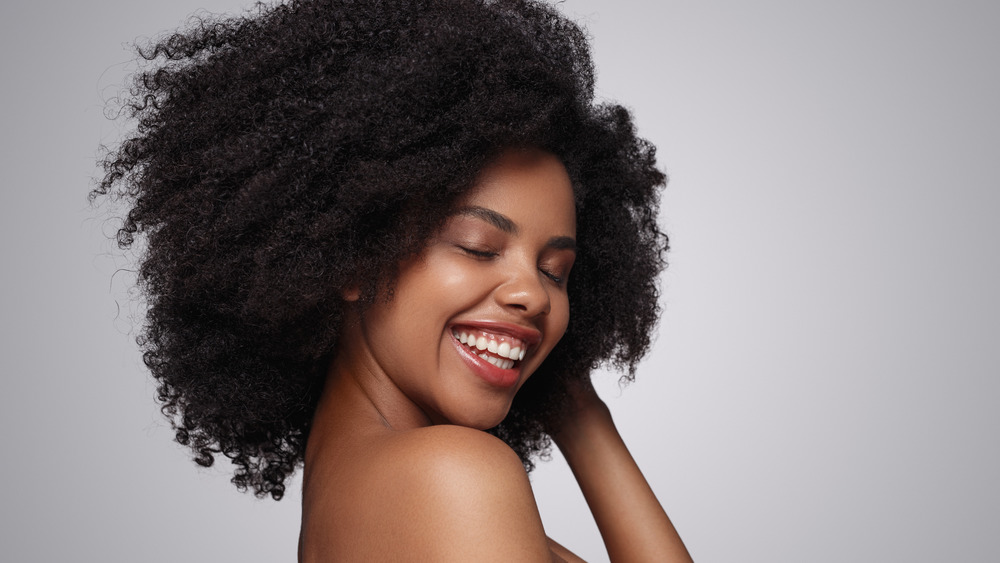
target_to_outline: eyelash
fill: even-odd
[[[462,251],[478,259],[487,259],[496,257],[499,253],[492,251],[485,251],[459,246]],[[565,282],[564,278],[560,277],[553,273],[540,268],[538,269],[553,282],[561,286]]]
[[[460,246],[459,248],[466,253],[477,258],[481,258],[483,259],[496,257],[499,253],[492,251],[487,251],[477,250],[465,247]]]
[[[563,278],[556,275],[543,269],[539,269],[543,274],[555,283],[560,286],[562,286],[564,282]]]

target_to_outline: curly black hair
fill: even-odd
[[[654,147],[638,137],[626,108],[594,102],[592,64],[584,31],[546,5],[527,0],[293,0],[283,5],[259,5],[239,17],[200,16],[181,30],[136,49],[144,61],[121,105],[136,129],[102,158],[103,176],[90,198],[108,197],[128,207],[116,239],[123,250],[139,242],[138,284],[149,305],[146,324],[138,339],[145,363],[158,381],[158,398],[181,443],[193,449],[195,462],[208,467],[220,453],[235,464],[234,485],[280,500],[287,479],[302,461],[312,417],[337,340],[344,311],[342,288],[359,286],[369,303],[390,289],[399,263],[420,251],[485,165],[510,147],[535,147],[557,154],[569,172],[576,196],[579,251],[568,291],[572,316],[566,335],[519,392],[505,421],[490,431],[514,448],[530,471],[533,457],[551,446],[545,430],[555,428],[566,403],[566,384],[604,363],[622,370],[630,381],[658,317],[656,277],[664,266],[668,240],[657,225],[659,191],[666,179],[656,166]]]

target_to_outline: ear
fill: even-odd
[[[342,299],[347,302],[357,302],[360,298],[360,287],[357,285],[352,285],[341,289],[341,295]]]

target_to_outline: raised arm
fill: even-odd
[[[578,482],[600,530],[611,561],[615,563],[632,562],[688,562],[692,560],[676,530],[632,457],[613,422],[610,411],[590,385],[571,390],[575,405],[572,414],[553,435],[553,439],[565,457]]]

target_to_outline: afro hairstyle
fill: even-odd
[[[259,5],[239,16],[198,16],[178,31],[137,47],[141,64],[120,104],[135,128],[103,155],[103,174],[90,199],[109,198],[125,208],[116,242],[138,252],[137,281],[147,306],[147,319],[137,340],[158,387],[158,398],[180,444],[190,447],[198,464],[209,467],[220,453],[233,462],[235,486],[280,500],[287,480],[302,461],[313,413],[337,342],[344,311],[343,288],[360,286],[363,300],[389,294],[399,263],[418,254],[489,161],[511,147],[539,148],[557,155],[569,171],[576,199],[578,254],[568,290],[572,315],[566,335],[518,393],[504,422],[489,431],[509,444],[530,471],[534,457],[551,447],[547,432],[556,427],[567,404],[567,384],[604,365],[618,369],[631,381],[659,316],[657,277],[664,266],[668,240],[657,225],[659,192],[666,179],[656,166],[654,146],[638,137],[627,109],[594,100],[594,74],[585,32],[547,5],[527,0],[293,0],[284,4]]]

